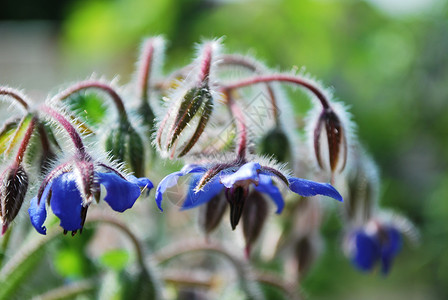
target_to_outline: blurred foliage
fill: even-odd
[[[338,226],[333,221],[326,224],[327,249],[324,256],[304,285],[312,295],[326,297],[347,299],[351,292],[346,288],[356,286],[355,281],[360,281],[361,286],[381,287],[379,294],[386,293],[382,289],[403,290],[409,282],[419,282],[411,289],[432,290],[430,294],[438,298],[448,297],[448,289],[441,284],[448,281],[447,262],[442,259],[448,250],[446,241],[448,213],[447,206],[448,192],[445,172],[448,161],[447,139],[448,119],[445,115],[448,110],[448,9],[446,1],[432,2],[434,7],[404,15],[395,15],[382,11],[367,1],[314,1],[310,0],[256,1],[168,1],[119,0],[112,2],[83,2],[75,7],[64,25],[64,46],[71,51],[80,52],[92,59],[112,60],[116,57],[127,57],[130,63],[135,56],[135,49],[144,35],[164,34],[170,42],[166,63],[168,67],[185,62],[192,54],[191,44],[203,38],[226,36],[225,45],[231,51],[249,51],[272,67],[284,69],[293,65],[299,70],[305,65],[307,71],[335,90],[335,96],[349,105],[359,129],[357,133],[379,164],[383,180],[382,199],[383,206],[400,211],[409,216],[421,230],[423,248],[416,249],[406,247],[390,277],[385,280],[377,280],[375,276],[363,276],[354,271],[341,255],[339,234],[328,226]],[[289,94],[301,101],[305,97],[292,89]],[[294,109],[303,109],[303,104],[293,103]],[[130,73],[132,63],[122,71]]]
[[[328,86],[334,88],[335,96],[348,104],[358,126],[358,135],[378,162],[382,177],[382,205],[406,214],[420,228],[422,239],[420,248],[405,247],[388,278],[381,278],[379,274],[363,275],[353,269],[341,252],[340,226],[335,216],[330,216],[323,229],[326,241],[326,251],[303,284],[303,289],[315,299],[374,299],[382,296],[388,299],[406,299],[414,295],[427,299],[448,299],[448,238],[448,176],[446,172],[448,161],[448,119],[445,115],[448,109],[448,6],[446,1],[435,1],[434,7],[404,15],[393,15],[380,10],[370,2],[350,0],[221,1],[127,0],[103,1],[94,0],[73,3],[67,18],[63,22],[62,45],[68,58],[107,62],[119,61],[123,64],[116,73],[128,75],[132,72],[137,48],[143,37],[162,33],[170,43],[167,52],[166,69],[187,62],[192,55],[191,45],[203,38],[226,37],[225,44],[230,51],[249,51],[273,68],[302,70],[302,66]],[[56,268],[61,275],[69,277],[79,275],[85,271],[73,253],[61,251],[55,259]],[[112,264],[110,259],[117,255],[121,264],[126,264],[127,258],[119,252],[106,254],[99,261],[112,269],[120,269],[121,265]],[[291,89],[288,94],[298,99],[293,105],[299,115],[304,113],[303,94]],[[71,260],[61,259],[62,255],[68,256]]]

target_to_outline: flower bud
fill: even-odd
[[[203,132],[209,120],[213,110],[213,99],[208,84],[202,85],[188,89],[184,95],[173,105],[175,111],[168,112],[161,124],[158,130],[157,142],[162,153],[166,153],[171,152],[170,157],[173,158],[174,156],[181,157],[188,153],[196,143]],[[188,130],[193,127],[195,131]],[[162,134],[165,140],[162,142]]]
[[[135,176],[140,177],[144,176],[144,149],[143,142],[140,136],[127,120],[121,120],[119,126],[111,130],[106,141],[106,150],[110,152],[113,158],[126,163],[135,174]]]
[[[325,108],[320,114],[315,127],[314,128],[314,150],[317,161],[321,169],[329,168],[333,174],[336,171],[342,172],[345,168],[347,156],[347,141],[346,130],[337,113],[331,108]],[[322,156],[328,155],[328,163],[324,163]]]
[[[2,223],[2,234],[5,233],[9,225],[16,217],[21,207],[28,188],[28,176],[24,168],[20,165],[13,164],[6,169],[1,175],[0,180],[1,185],[0,190],[0,219]]]
[[[291,158],[290,143],[288,138],[284,130],[279,127],[275,127],[275,128],[271,130],[262,138],[261,143],[261,150],[260,148],[261,153],[270,156],[274,156],[275,159],[280,162],[287,162]]]
[[[264,197],[260,193],[256,191],[252,191],[247,198],[245,206],[243,212],[243,230],[244,236],[246,243],[246,252],[249,257],[252,244],[256,242],[262,230],[268,215],[268,206],[267,202]]]
[[[207,235],[216,229],[222,219],[227,207],[227,203],[226,199],[225,194],[221,192],[214,196],[210,201],[206,203],[206,205],[201,206],[200,217],[199,222],[202,229]]]

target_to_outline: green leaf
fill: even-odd
[[[3,154],[6,150],[8,156],[10,150],[21,141],[22,137],[23,137],[32,118],[32,114],[28,114],[16,125],[12,123],[11,124],[7,124],[4,128],[0,134],[0,154]]]
[[[95,94],[91,93],[77,93],[68,99],[71,110],[77,112],[77,116],[81,118],[86,124],[92,126],[100,124],[106,115],[106,110],[103,105],[103,101],[101,97]]]
[[[106,267],[116,271],[120,271],[126,267],[129,261],[129,254],[126,250],[118,249],[114,249],[116,250],[111,250],[105,253],[99,258],[99,262]]]
[[[82,252],[78,251],[78,249],[74,248],[70,248],[66,247],[59,250],[55,255],[54,260],[54,264],[55,268],[60,275],[64,277],[77,278],[81,278],[84,273],[84,260],[82,256]]]

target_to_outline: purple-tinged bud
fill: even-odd
[[[235,187],[229,188],[225,190],[227,200],[230,206],[230,222],[233,231],[238,224],[243,212],[244,206],[248,196],[248,187],[237,186]]]
[[[246,243],[246,253],[249,257],[252,245],[256,242],[263,228],[268,215],[268,206],[267,202],[260,192],[252,191],[247,198],[242,217],[243,223],[243,230],[244,236]]]
[[[210,234],[211,232],[215,230],[220,223],[226,210],[227,206],[227,201],[224,193],[221,192],[214,196],[211,200],[201,207],[199,220],[200,226],[206,235]]]
[[[28,189],[28,176],[24,168],[20,165],[13,164],[6,169],[0,176],[0,181],[1,185],[0,190],[0,219],[2,223],[2,235],[5,233],[9,225],[16,217],[21,207]]]
[[[322,111],[318,119],[318,122],[314,130],[314,149],[317,161],[321,169],[326,168],[322,158],[321,139],[326,137],[326,144],[328,148],[323,151],[328,151],[329,166],[332,173],[338,170],[341,172],[345,168],[347,157],[347,146],[346,133],[343,125],[340,119],[333,109],[327,108]],[[323,129],[325,133],[322,134]]]

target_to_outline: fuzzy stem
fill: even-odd
[[[208,241],[206,242],[202,240],[191,240],[189,241],[182,241],[178,243],[167,246],[163,248],[153,255],[153,257],[158,264],[162,264],[179,256],[192,252],[205,251],[220,254],[230,262],[235,269],[238,275],[242,289],[246,292],[249,299],[256,299],[260,298],[257,292],[251,284],[249,279],[251,274],[250,273],[249,265],[244,261],[236,257],[230,252],[219,244],[214,242]]]
[[[37,117],[33,116],[26,130],[25,135],[21,143],[16,156],[15,161],[19,166],[22,163],[25,153],[27,149],[33,132],[36,126],[37,121]]]
[[[137,237],[126,224],[113,217],[109,215],[99,214],[89,215],[88,223],[98,222],[99,223],[105,223],[113,226],[119,229],[123,233],[128,236],[134,246],[138,264],[143,272],[145,272],[148,277],[149,282],[151,282],[151,289],[154,297],[151,299],[156,299],[158,298],[157,294],[158,286],[157,280],[152,269],[148,267],[145,261],[144,251],[142,245]]]
[[[286,282],[279,277],[278,275],[264,272],[262,273],[256,273],[255,276],[255,280],[261,283],[275,287],[281,290],[287,297],[287,299],[296,300],[301,299],[295,288],[295,284],[291,282]]]
[[[90,80],[86,80],[75,84],[72,86],[56,95],[55,98],[60,100],[64,100],[66,99],[75,93],[79,92],[79,91],[92,88],[101,90],[109,95],[113,101],[122,119],[127,120],[127,114],[125,109],[124,104],[121,98],[118,94],[111,86],[106,84],[99,81]]]
[[[142,102],[148,102],[148,89],[150,86],[150,77],[153,65],[154,53],[154,44],[155,40],[152,38],[147,40],[143,46],[141,57],[141,62],[142,60],[141,66],[138,71],[138,80],[139,96]]]
[[[303,78],[295,76],[279,74],[269,75],[257,76],[241,80],[233,84],[226,85],[222,87],[222,90],[226,91],[230,90],[244,87],[264,82],[272,82],[276,81],[283,82],[288,82],[296,84],[301,86],[311,91],[319,100],[321,104],[324,109],[330,109],[330,105],[328,100],[322,91],[317,87]]]
[[[238,66],[243,67],[251,71],[261,75],[263,72],[263,67],[261,64],[251,60],[241,55],[230,54],[226,55],[219,56],[220,65],[234,65]],[[266,84],[266,88],[269,95],[275,123],[278,127],[280,125],[280,121],[278,108],[277,101],[273,88],[270,84]]]
[[[11,228],[5,232],[2,237],[0,245],[0,268],[3,264],[3,261],[6,256],[6,251],[7,251],[11,236],[11,232],[12,230]]]
[[[247,148],[247,129],[243,112],[233,99],[231,95],[229,90],[226,90],[225,93],[227,100],[227,104],[235,120],[237,128],[238,142],[237,155],[237,159],[243,161],[245,160]]]
[[[212,61],[213,47],[214,42],[208,42],[204,47],[202,55],[202,58],[200,71],[198,76],[198,80],[200,85],[208,85],[211,66]]]
[[[27,101],[26,99],[25,101],[25,96],[23,95],[18,91],[17,90],[5,87],[0,87],[0,95],[10,96],[12,98],[17,102],[27,111],[29,110],[29,105]]]
[[[41,111],[48,115],[56,121],[66,130],[70,137],[74,145],[76,150],[80,156],[84,158],[88,156],[84,145],[82,141],[81,137],[76,130],[68,120],[61,114],[55,110],[49,107],[49,106],[44,105],[40,107]]]
[[[96,287],[96,283],[94,279],[83,279],[85,280],[76,281],[59,287],[48,291],[43,294],[41,294],[32,298],[34,300],[48,300],[69,299],[74,298],[81,295],[94,291]]]

